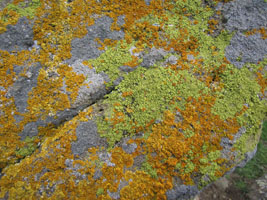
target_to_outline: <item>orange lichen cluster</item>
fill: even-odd
[[[132,60],[129,62],[125,63],[125,65],[129,66],[134,68],[134,67],[138,66],[139,62],[138,64],[138,58],[136,56],[132,56]]]
[[[262,73],[259,72],[259,71],[263,70],[261,67],[257,73],[256,71],[256,73],[258,82],[258,83],[261,87],[261,92],[264,96],[265,95],[265,91],[267,87],[267,79],[263,77]]]
[[[0,116],[0,124],[1,124],[0,128],[1,138],[0,143],[1,149],[0,168],[4,167],[8,163],[12,163],[18,159],[14,155],[15,150],[19,147],[22,147],[24,143],[19,139],[18,133],[23,130],[23,125],[16,123],[14,116],[17,115],[24,115],[17,111],[15,105],[14,98],[7,97],[9,86],[13,84],[18,77],[14,71],[13,65],[21,65],[26,64],[30,62],[31,56],[30,52],[25,50],[11,54],[6,51],[0,50],[1,59],[0,80],[0,85],[5,89],[0,91],[0,100],[1,104],[0,109],[1,109]],[[21,76],[26,75],[22,71]]]
[[[7,9],[9,8],[4,8],[4,9],[0,11],[0,34],[6,31],[6,27],[8,24],[15,25],[17,22],[19,18],[19,14],[16,12],[12,10]]]
[[[209,26],[209,33],[213,33],[215,29],[216,30],[217,29],[217,25],[219,24],[218,20],[214,19],[210,19],[208,22]]]
[[[130,199],[147,199],[145,200],[153,199],[162,200],[166,199],[166,197],[165,193],[167,190],[172,188],[172,183],[168,180],[160,178],[159,179],[155,181],[156,180],[152,178],[146,173],[141,171],[137,171],[135,174],[129,171],[125,173],[126,181],[130,181],[128,185],[123,188],[120,193],[121,195],[121,199],[125,200]]]
[[[237,132],[240,127],[235,118],[225,121],[221,120],[218,116],[211,114],[211,108],[215,101],[215,97],[207,96],[203,96],[197,99],[191,98],[186,99],[188,102],[185,110],[181,110],[178,108],[173,111],[166,111],[164,121],[161,123],[153,126],[153,130],[148,139],[144,142],[147,149],[147,153],[149,156],[149,161],[156,170],[159,175],[178,176],[187,183],[193,184],[193,181],[195,172],[199,172],[201,165],[200,160],[206,156],[207,152],[212,152],[221,149],[220,142],[222,137],[227,137],[232,140],[232,135]],[[216,162],[220,163],[220,172],[222,173],[226,171],[226,160],[218,159]],[[178,111],[183,116],[184,120],[180,122],[175,122],[175,113]],[[186,171],[189,162],[194,164],[194,168],[189,172]],[[185,135],[188,130],[194,133],[193,135]],[[180,162],[181,166],[178,170],[174,167]],[[156,155],[152,156],[152,152],[156,152]],[[206,146],[205,150],[202,149]]]
[[[255,28],[251,30],[246,32],[245,35],[247,36],[252,35],[258,33],[259,33],[263,36],[262,37],[263,40],[267,39],[267,32],[265,28],[263,27],[262,27],[258,29]]]
[[[93,19],[87,16],[91,11],[91,7],[76,5],[74,4],[70,13],[63,1],[40,1],[41,5],[38,9],[35,18],[33,30],[34,34],[34,38],[40,46],[39,50],[35,49],[9,53],[5,51],[1,51],[1,60],[2,64],[1,71],[1,86],[5,87],[6,91],[1,91],[1,99],[4,103],[5,107],[2,109],[4,113],[1,117],[4,127],[1,126],[3,137],[1,135],[1,142],[3,138],[3,145],[1,145],[1,166],[5,166],[8,159],[11,163],[17,160],[14,154],[16,149],[22,146],[23,142],[19,140],[18,134],[22,131],[25,125],[30,122],[34,122],[40,119],[44,120],[47,116],[55,116],[56,112],[69,108],[71,103],[74,103],[79,89],[83,84],[85,77],[74,72],[70,66],[61,63],[62,61],[71,57],[71,42],[74,37],[81,37],[87,33],[86,26],[93,24]],[[37,81],[37,86],[29,93],[28,106],[28,112],[22,113],[17,112],[12,98],[4,98],[7,91],[8,87],[12,86],[17,76],[14,71],[13,65],[26,66],[36,65],[38,61],[42,66]],[[23,116],[23,120],[17,126],[13,115],[18,115]],[[66,86],[66,90],[70,95],[69,97],[63,90],[64,83]],[[9,11],[5,9],[1,13],[2,16]],[[6,142],[10,140],[13,141],[11,146]],[[82,19],[80,13],[81,11],[84,17]],[[15,17],[7,19],[11,19],[15,22]],[[56,77],[50,75],[57,73]],[[24,76],[23,72],[18,76]],[[5,22],[1,19],[1,23]],[[19,1],[14,2],[19,4]],[[85,3],[83,0],[81,4]],[[9,24],[12,22],[6,22]],[[11,130],[11,124],[13,128]]]

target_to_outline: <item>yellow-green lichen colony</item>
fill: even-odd
[[[112,194],[119,192],[120,199],[166,199],[166,192],[174,187],[173,177],[180,177],[182,184],[193,185],[198,182],[201,187],[218,178],[231,169],[236,162],[243,159],[245,153],[254,149],[260,136],[259,127],[266,114],[267,108],[266,94],[267,84],[266,59],[256,64],[247,64],[239,70],[224,57],[224,50],[233,35],[222,29],[218,36],[213,35],[217,22],[210,20],[216,12],[200,0],[152,0],[148,6],[144,0],[77,0],[70,2],[66,0],[35,0],[29,1],[15,0],[0,12],[0,33],[4,33],[8,24],[14,25],[20,17],[25,16],[34,21],[33,32],[40,48],[15,52],[0,51],[0,86],[6,89],[0,90],[0,166],[4,175],[0,180],[0,199],[7,195],[11,199],[112,199]],[[27,123],[54,116],[57,111],[68,109],[77,97],[79,88],[83,85],[86,77],[75,73],[69,65],[65,64],[64,60],[71,58],[71,41],[75,38],[81,38],[86,35],[88,26],[94,25],[96,18],[109,15],[114,21],[111,26],[111,30],[123,30],[126,36],[121,40],[96,40],[105,52],[95,59],[84,60],[85,67],[95,68],[97,73],[104,72],[109,76],[110,82],[105,83],[107,88],[114,86],[114,81],[123,76],[121,83],[102,100],[82,111],[71,120],[57,127],[51,124],[45,127],[40,126],[36,137],[21,140],[19,134]],[[14,72],[13,65],[30,65],[34,63],[40,63],[42,67],[39,72],[36,85],[29,94],[27,112],[23,113],[18,112],[13,98],[5,97],[9,87],[13,85],[18,76],[26,76],[24,71],[18,75]],[[107,147],[91,147],[82,158],[74,156],[70,146],[77,138],[76,133],[78,125],[93,120],[97,125],[97,131],[108,143]],[[152,47],[167,52],[164,57],[149,67],[139,67],[144,59],[135,55],[141,52],[149,53]],[[221,139],[226,138],[232,140],[241,127],[245,127],[246,131],[229,151],[228,158],[222,156]],[[129,139],[128,145],[135,144],[136,148],[130,153],[126,152],[119,143],[125,138]],[[121,72],[120,67],[126,65],[134,69],[130,73]],[[119,26],[116,19],[123,14],[125,23]],[[52,78],[48,74],[54,70],[59,76]],[[73,160],[72,167],[67,167],[66,160]],[[23,116],[23,120],[16,122],[15,115]],[[177,59],[175,63],[167,62],[170,57]],[[64,84],[69,94],[61,92]],[[101,158],[106,154],[110,155],[108,161]],[[97,172],[101,172],[101,176],[95,178]],[[104,107],[102,112],[99,107]]]

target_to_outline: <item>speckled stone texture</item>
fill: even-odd
[[[267,4],[262,0],[239,0],[222,3],[209,7],[200,0],[188,1],[137,1],[129,0],[130,7],[123,2],[117,5],[103,6],[101,1],[86,1],[35,1],[44,5],[42,12],[46,12],[32,20],[22,17],[13,25],[9,24],[4,32],[0,34],[0,98],[0,199],[123,199],[166,199],[170,200],[191,199],[205,187],[220,177],[232,172],[237,166],[242,167],[255,155],[261,122],[266,114],[267,67],[266,63],[267,41],[259,32],[246,36],[245,32],[254,29],[267,28]],[[222,12],[218,16],[222,19],[215,36],[209,33],[212,23],[218,23],[211,20],[215,9]],[[81,26],[90,14],[95,21],[86,27]],[[75,37],[77,26],[84,33]]]

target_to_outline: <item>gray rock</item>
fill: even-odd
[[[225,25],[227,30],[232,31],[238,30],[240,31],[244,31],[256,28],[260,28],[262,26],[266,28],[267,26],[267,3],[264,2],[264,0],[236,0],[228,3],[223,6],[223,15],[226,21],[227,21]]]
[[[18,78],[15,82],[8,90],[7,97],[14,97],[15,104],[18,112],[25,113],[27,110],[27,106],[28,106],[27,102],[28,98],[28,94],[33,88],[37,86],[37,78],[39,74],[39,70],[41,69],[41,65],[38,63],[37,63],[34,65],[29,67],[27,71],[26,75],[28,74],[28,76],[20,76]],[[23,69],[25,67],[15,67],[17,73]]]
[[[124,21],[125,17],[124,15],[119,15],[121,16],[118,16],[117,20],[117,24],[120,26],[124,25],[125,23],[125,19]]]
[[[104,96],[108,92],[105,88],[104,81],[107,81],[107,77],[104,73],[98,74],[94,70],[82,64],[78,59],[72,66],[74,72],[85,75],[86,79],[84,83],[89,85],[89,87],[83,86],[79,89],[77,98],[74,104],[72,104],[70,108],[62,111],[58,111],[56,114],[57,117],[53,116],[49,116],[44,120],[39,120],[32,122],[30,122],[24,126],[24,128],[20,134],[22,140],[24,140],[27,136],[32,137],[38,135],[38,127],[42,126],[46,126],[50,123],[55,124],[53,125],[58,126],[62,123],[71,119],[88,106]],[[38,62],[37,64],[31,66],[27,68],[26,76],[19,76],[19,73],[25,69],[26,69],[26,66],[14,66],[14,70],[18,76],[18,77],[14,84],[8,88],[8,93],[7,91],[6,97],[10,98],[14,98],[15,105],[18,112],[23,113],[27,112],[29,92],[35,87],[37,86],[37,79],[41,66]],[[23,117],[19,115],[15,115],[14,117],[17,123],[23,120]],[[67,93],[66,88],[62,90],[65,94]],[[53,75],[58,76],[56,73]]]
[[[31,122],[29,123],[24,126],[24,130],[23,130],[21,134],[20,132],[21,139],[24,140],[28,135],[28,137],[32,137],[38,135],[38,126],[36,122]]]
[[[113,82],[114,87],[120,84],[121,81],[124,80],[124,77],[120,76],[114,81]]]
[[[163,49],[157,49],[153,47],[148,54],[144,55],[143,59],[143,63],[142,61],[141,66],[148,68],[154,66],[152,65],[157,64],[155,63],[164,59],[164,56],[168,55],[167,54],[167,52]]]
[[[230,31],[237,31],[231,40],[231,44],[225,49],[225,54],[227,59],[238,68],[242,68],[245,63],[257,63],[258,61],[262,61],[264,56],[266,56],[267,48],[267,41],[262,39],[261,34],[255,34],[248,37],[241,33],[242,32],[263,27],[267,29],[267,3],[262,0],[237,0],[224,4],[222,7],[226,30]]]
[[[169,64],[173,65],[177,63],[177,59],[178,60],[176,56],[172,55],[171,56],[167,58],[163,64],[165,66],[167,66]]]
[[[99,50],[100,45],[94,39],[98,38],[102,41],[107,38],[111,39],[118,40],[122,39],[124,36],[124,32],[122,31],[111,31],[110,28],[111,24],[113,21],[113,19],[109,17],[105,16],[100,18],[96,19],[95,24],[87,28],[88,32],[83,38],[76,38],[72,40],[72,51],[71,49],[72,58],[66,61],[70,64],[74,63],[75,61],[79,59],[83,60],[94,59],[101,55],[100,54],[104,52],[103,50]],[[120,19],[120,22],[122,22],[122,19]]]
[[[168,200],[187,200],[197,195],[199,191],[197,187],[197,186],[184,185],[180,185],[176,184],[171,190],[167,191],[166,195]]]
[[[237,67],[240,68],[246,63],[255,63],[255,65],[258,61],[262,61],[265,56],[266,56],[267,48],[267,39],[263,40],[260,34],[256,34],[248,36],[248,37],[241,33],[238,32],[232,37],[230,45],[226,47],[225,52],[226,58],[233,64]]]
[[[85,152],[86,152],[88,148],[92,147],[101,146],[106,146],[106,144],[105,139],[101,138],[100,137],[97,131],[97,127],[95,123],[93,121],[89,121],[87,122],[81,122],[79,126],[76,129],[76,133],[77,139],[74,143],[73,141],[72,144],[71,148],[74,155],[78,155],[80,156]]]
[[[126,65],[122,65],[124,66],[120,66],[119,69],[123,72],[127,72],[128,73],[133,71],[137,68],[135,66],[134,68]]]
[[[18,21],[16,25],[7,25],[6,29],[7,29],[4,33],[0,34],[0,48],[1,50],[5,50],[9,52],[17,50],[18,51],[24,50],[28,50],[33,44],[34,46],[32,25],[30,22],[26,17],[21,17]]]
[[[252,200],[266,200],[267,198],[267,175],[266,173],[261,177],[259,178],[252,184],[251,189],[248,194],[248,197]]]
[[[128,141],[124,141],[122,145],[122,148],[125,152],[129,154],[134,153],[137,147],[138,146],[134,143],[130,143],[129,145]]]
[[[151,0],[145,0],[146,5],[150,5]]]
[[[97,169],[94,174],[94,177],[92,177],[96,180],[100,179],[101,178],[103,174],[101,170]]]
[[[188,53],[187,58],[190,62],[191,61],[195,59],[195,57],[193,55],[189,54]]]
[[[105,152],[101,152],[100,154],[99,152],[99,157],[100,161],[105,163],[108,165],[106,166],[113,167],[115,166],[115,164],[111,162],[111,153]]]
[[[103,74],[100,74],[96,73],[95,68],[91,69],[87,66],[83,65],[80,60],[77,60],[74,64],[70,65],[75,73],[85,75],[86,79],[83,84],[87,84],[89,87],[85,85],[83,86],[79,89],[77,98],[73,106],[71,107],[76,107],[84,105],[88,105],[103,97],[107,92],[104,85],[105,77],[103,77]]]

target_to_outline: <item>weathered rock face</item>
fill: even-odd
[[[267,113],[267,48],[265,27],[267,4],[263,0],[245,1],[216,2],[203,4],[202,0],[184,1],[159,1],[129,0],[118,3],[114,0],[110,1],[79,0],[69,1],[50,1],[34,0],[11,4],[0,12],[0,78],[0,198],[7,199],[158,199],[190,199],[208,184],[239,166],[243,166],[255,153],[260,134],[261,123]]]

